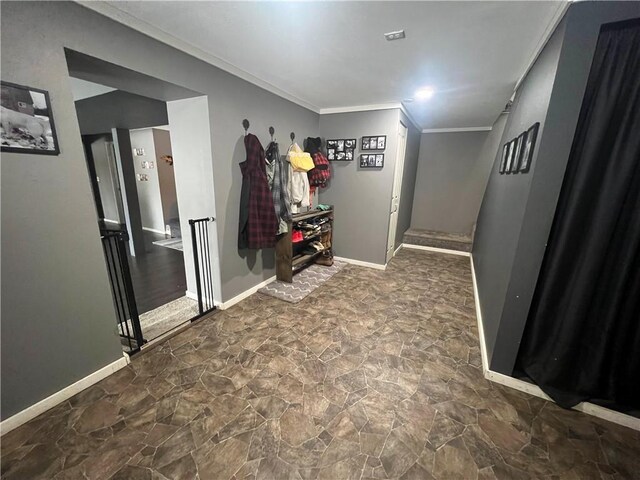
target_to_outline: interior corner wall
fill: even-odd
[[[207,96],[211,157],[216,192],[209,190],[206,195],[215,196],[216,221],[222,273],[221,299],[228,300],[275,274],[273,250],[238,252],[237,241],[241,179],[239,164],[244,158],[242,119],[249,118],[252,131],[266,144],[269,126],[274,126],[283,151],[289,145],[288,134],[293,130],[300,141],[307,136],[318,136],[320,115],[73,2],[1,2],[1,63],[2,80],[49,91],[61,153],[57,157],[2,153],[2,287],[2,407],[0,415],[4,419],[123,356],[115,329],[116,319],[106,270],[65,55],[65,48],[95,57]],[[24,35],[38,25],[38,35]]]
[[[579,2],[571,5],[565,17],[554,33],[521,86],[511,111],[501,144],[512,139],[537,121],[541,122],[538,139],[531,170],[528,174],[510,175],[498,175],[496,165],[492,170],[480,213],[473,252],[473,257],[490,369],[508,375],[512,374],[544,255],[564,175],[600,29],[603,24],[640,17],[640,4],[636,2]]]
[[[320,190],[319,199],[321,203],[334,205],[335,209],[333,246],[336,256],[382,265],[386,264],[386,255],[391,199],[396,158],[398,130],[400,118],[400,109],[380,110],[320,115],[320,136],[324,139],[357,139],[357,146],[353,161],[331,162],[332,176],[327,187]],[[386,134],[387,138],[383,168],[360,168],[359,161],[361,152],[361,137],[366,136],[378,136]]]
[[[166,102],[118,90],[104,94],[80,100],[75,102],[80,130],[83,135],[108,133],[113,128],[137,129],[168,124]]]
[[[157,232],[164,232],[164,220],[163,207],[160,189],[160,185],[159,172],[153,132],[151,128],[130,131],[131,146],[134,151],[137,149],[143,149],[145,155],[137,155],[133,153],[133,160],[136,177],[135,182],[137,189],[139,206],[142,224],[143,229],[151,230]],[[144,168],[143,163],[153,162],[153,168]],[[148,180],[141,180],[137,175],[145,175]]]
[[[411,224],[412,228],[422,229],[441,232],[470,235],[475,224],[486,182],[487,174],[493,159],[489,163],[480,161],[482,148],[489,135],[487,131],[465,132],[422,133]]]
[[[402,245],[404,233],[410,228],[412,211],[414,201],[419,155],[421,131],[417,129],[407,117],[404,112],[400,111],[400,117],[402,122],[407,128],[407,135],[403,175],[400,200],[398,208],[398,218],[395,241],[395,249]]]

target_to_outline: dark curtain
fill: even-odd
[[[519,353],[518,368],[524,372],[561,406],[568,407],[589,399],[607,400],[628,408],[640,408],[640,20],[603,28],[599,37],[547,249]]]

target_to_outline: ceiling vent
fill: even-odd
[[[398,39],[404,39],[405,37],[405,32],[404,30],[400,30],[398,31],[391,32],[383,34],[388,41],[400,40]]]

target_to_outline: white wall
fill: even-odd
[[[173,218],[178,218],[178,203],[174,167],[160,157],[167,155],[172,155],[170,135],[169,130],[157,129],[153,128],[153,135],[156,157],[156,164],[158,175],[160,192],[165,226]]]
[[[181,199],[178,206],[183,243],[187,288],[190,293],[196,294],[196,287],[191,234],[188,220],[209,217],[216,217],[215,205],[208,103],[207,96],[167,102],[177,195]],[[209,222],[211,267],[213,275],[214,301],[221,302],[220,264],[218,256],[217,222]]]
[[[140,174],[147,175],[149,181],[141,181],[136,178],[136,185],[143,228],[152,230],[158,232],[164,232],[165,228],[164,217],[163,213],[157,162],[153,131],[150,127],[145,129],[130,131],[131,145],[133,149],[144,148],[144,156],[139,156],[133,155],[134,168],[136,175]],[[142,168],[143,162],[153,162],[153,168]]]

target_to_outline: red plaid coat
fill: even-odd
[[[257,137],[248,133],[244,138],[247,157],[240,165],[243,177],[240,207],[240,218],[238,248],[243,249],[261,249],[275,246],[278,223],[275,212],[272,193],[269,188],[266,175],[265,158],[265,152]]]

